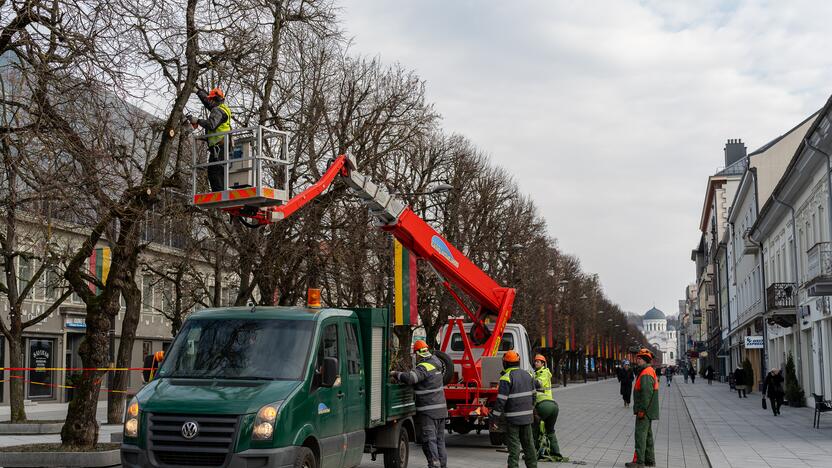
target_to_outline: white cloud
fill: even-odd
[[[785,131],[819,108],[832,90],[829,81],[832,59],[825,51],[827,20],[832,12],[832,4],[809,2],[667,2],[662,0],[591,2],[543,1],[442,1],[398,2],[363,0],[344,4],[344,25],[354,40],[354,51],[414,69],[428,82],[429,97],[443,115],[446,130],[464,134],[493,155],[494,161],[514,174],[522,189],[533,197],[549,223],[551,232],[565,250],[579,255],[587,272],[598,272],[611,299],[640,314],[654,303],[668,313],[675,313],[685,285],[692,280],[694,267],[688,256],[698,239],[697,230],[706,178],[724,163],[722,149],[727,138],[743,138],[751,151]]]

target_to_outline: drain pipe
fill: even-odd
[[[796,322],[794,331],[797,348],[797,367],[796,372],[798,383],[802,382],[802,368],[801,329],[800,307],[798,299],[798,268],[797,263],[798,249],[797,245],[798,241],[796,226],[796,219],[794,207],[778,199],[776,195],[772,194],[772,199],[776,202],[788,208],[791,212],[793,232],[792,258],[793,278],[795,286],[795,316]]]

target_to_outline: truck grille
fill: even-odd
[[[228,455],[233,451],[238,417],[234,415],[196,415],[174,414],[148,414],[148,446],[159,463],[163,465],[190,466],[222,466],[225,462]],[[195,421],[199,427],[198,434],[192,439],[186,439],[182,434],[182,426],[189,421]]]

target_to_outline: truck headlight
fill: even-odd
[[[283,401],[279,401],[264,406],[259,410],[255,418],[252,430],[252,440],[259,441],[263,441],[272,440],[274,432],[276,419],[281,405],[282,405]]]
[[[128,406],[123,431],[124,437],[131,438],[137,438],[139,429],[139,401],[134,397]]]

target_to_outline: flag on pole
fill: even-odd
[[[89,259],[89,274],[99,280],[102,284],[106,284],[111,264],[111,249],[106,247],[93,250]],[[97,294],[101,292],[101,289],[91,282],[89,285],[91,291]]]
[[[417,257],[410,252],[405,248],[396,240],[394,240],[394,321],[395,325],[408,325],[415,326],[419,324],[419,319],[417,309]]]

